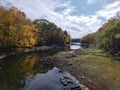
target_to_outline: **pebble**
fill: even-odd
[[[86,76],[81,76],[81,79],[84,79],[85,77]]]

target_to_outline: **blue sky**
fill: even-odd
[[[72,37],[73,38],[79,38],[90,33],[96,32],[107,20],[114,16],[116,12],[120,11],[120,0],[33,0],[0,0],[0,5],[5,6],[3,7],[11,8],[9,7],[14,6],[16,7],[22,11],[26,13],[27,17],[31,19],[32,20],[36,19],[40,19],[44,18],[49,20],[49,21],[53,22],[58,26],[64,30],[67,30]]]

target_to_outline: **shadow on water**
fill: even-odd
[[[65,76],[73,77],[68,73],[66,72],[60,73],[58,68],[56,68],[51,64],[45,63],[41,61],[40,60],[40,59],[53,54],[57,52],[53,51],[47,51],[45,52],[33,52],[25,54],[21,54],[7,57],[8,58],[3,59],[0,63],[1,63],[0,70],[0,90],[64,90],[65,88],[60,82],[60,77]],[[70,86],[75,85],[77,84],[75,79],[75,82],[66,86],[66,90],[70,90]]]

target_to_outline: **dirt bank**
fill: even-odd
[[[0,50],[0,59],[2,59],[11,55],[19,54],[20,53],[24,53],[36,51],[42,51],[56,49],[61,49],[61,47],[55,46],[42,46],[40,47],[25,48],[16,48],[6,49]]]
[[[99,66],[98,64],[97,66],[95,62],[97,57],[96,55],[95,58],[91,57],[91,58],[82,58],[81,55],[85,56],[86,55],[89,53],[84,50],[75,50],[77,51],[61,52],[60,52],[51,57],[52,56],[50,56],[44,59],[49,63],[52,63],[57,67],[64,71],[67,71],[68,72],[77,78],[78,81],[82,84],[86,86],[91,90],[119,90],[119,86],[120,82],[118,84],[117,81],[113,84],[112,78],[113,79],[117,76],[111,76],[108,74],[114,75],[114,72],[106,72],[104,68],[102,68],[104,64],[100,61],[101,59],[102,56],[101,57],[99,56],[98,55],[98,59],[101,58],[96,62],[99,62]],[[106,67],[108,71],[109,71],[108,66],[109,66],[110,69],[110,67],[108,62],[104,62],[106,63],[106,65],[108,64]],[[99,54],[97,53],[90,53],[91,55],[93,54],[97,55]],[[93,58],[94,62],[89,63]],[[117,67],[116,70],[120,69],[120,67]],[[120,63],[116,63],[116,65],[120,65]],[[120,79],[119,71],[118,73],[119,77]],[[111,78],[111,80],[108,79]],[[111,62],[110,64],[111,65]]]

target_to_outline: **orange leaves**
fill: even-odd
[[[25,14],[16,8],[14,7],[10,8],[12,9],[7,10],[0,8],[0,47],[32,47],[35,43],[35,38],[34,36],[36,35],[34,35],[36,31],[35,25],[33,25],[31,21],[29,19],[25,19]]]
[[[70,35],[69,35],[61,29],[57,27],[54,23],[50,22],[49,21],[44,19],[40,20],[35,20],[33,24],[28,18],[27,20],[25,13],[21,12],[21,11],[14,7],[12,7],[12,8],[8,10],[1,8],[0,9],[0,48],[5,48],[22,47],[31,47],[35,45],[35,44],[39,46],[40,45],[54,45],[52,44],[59,45],[63,45],[70,42]]]

